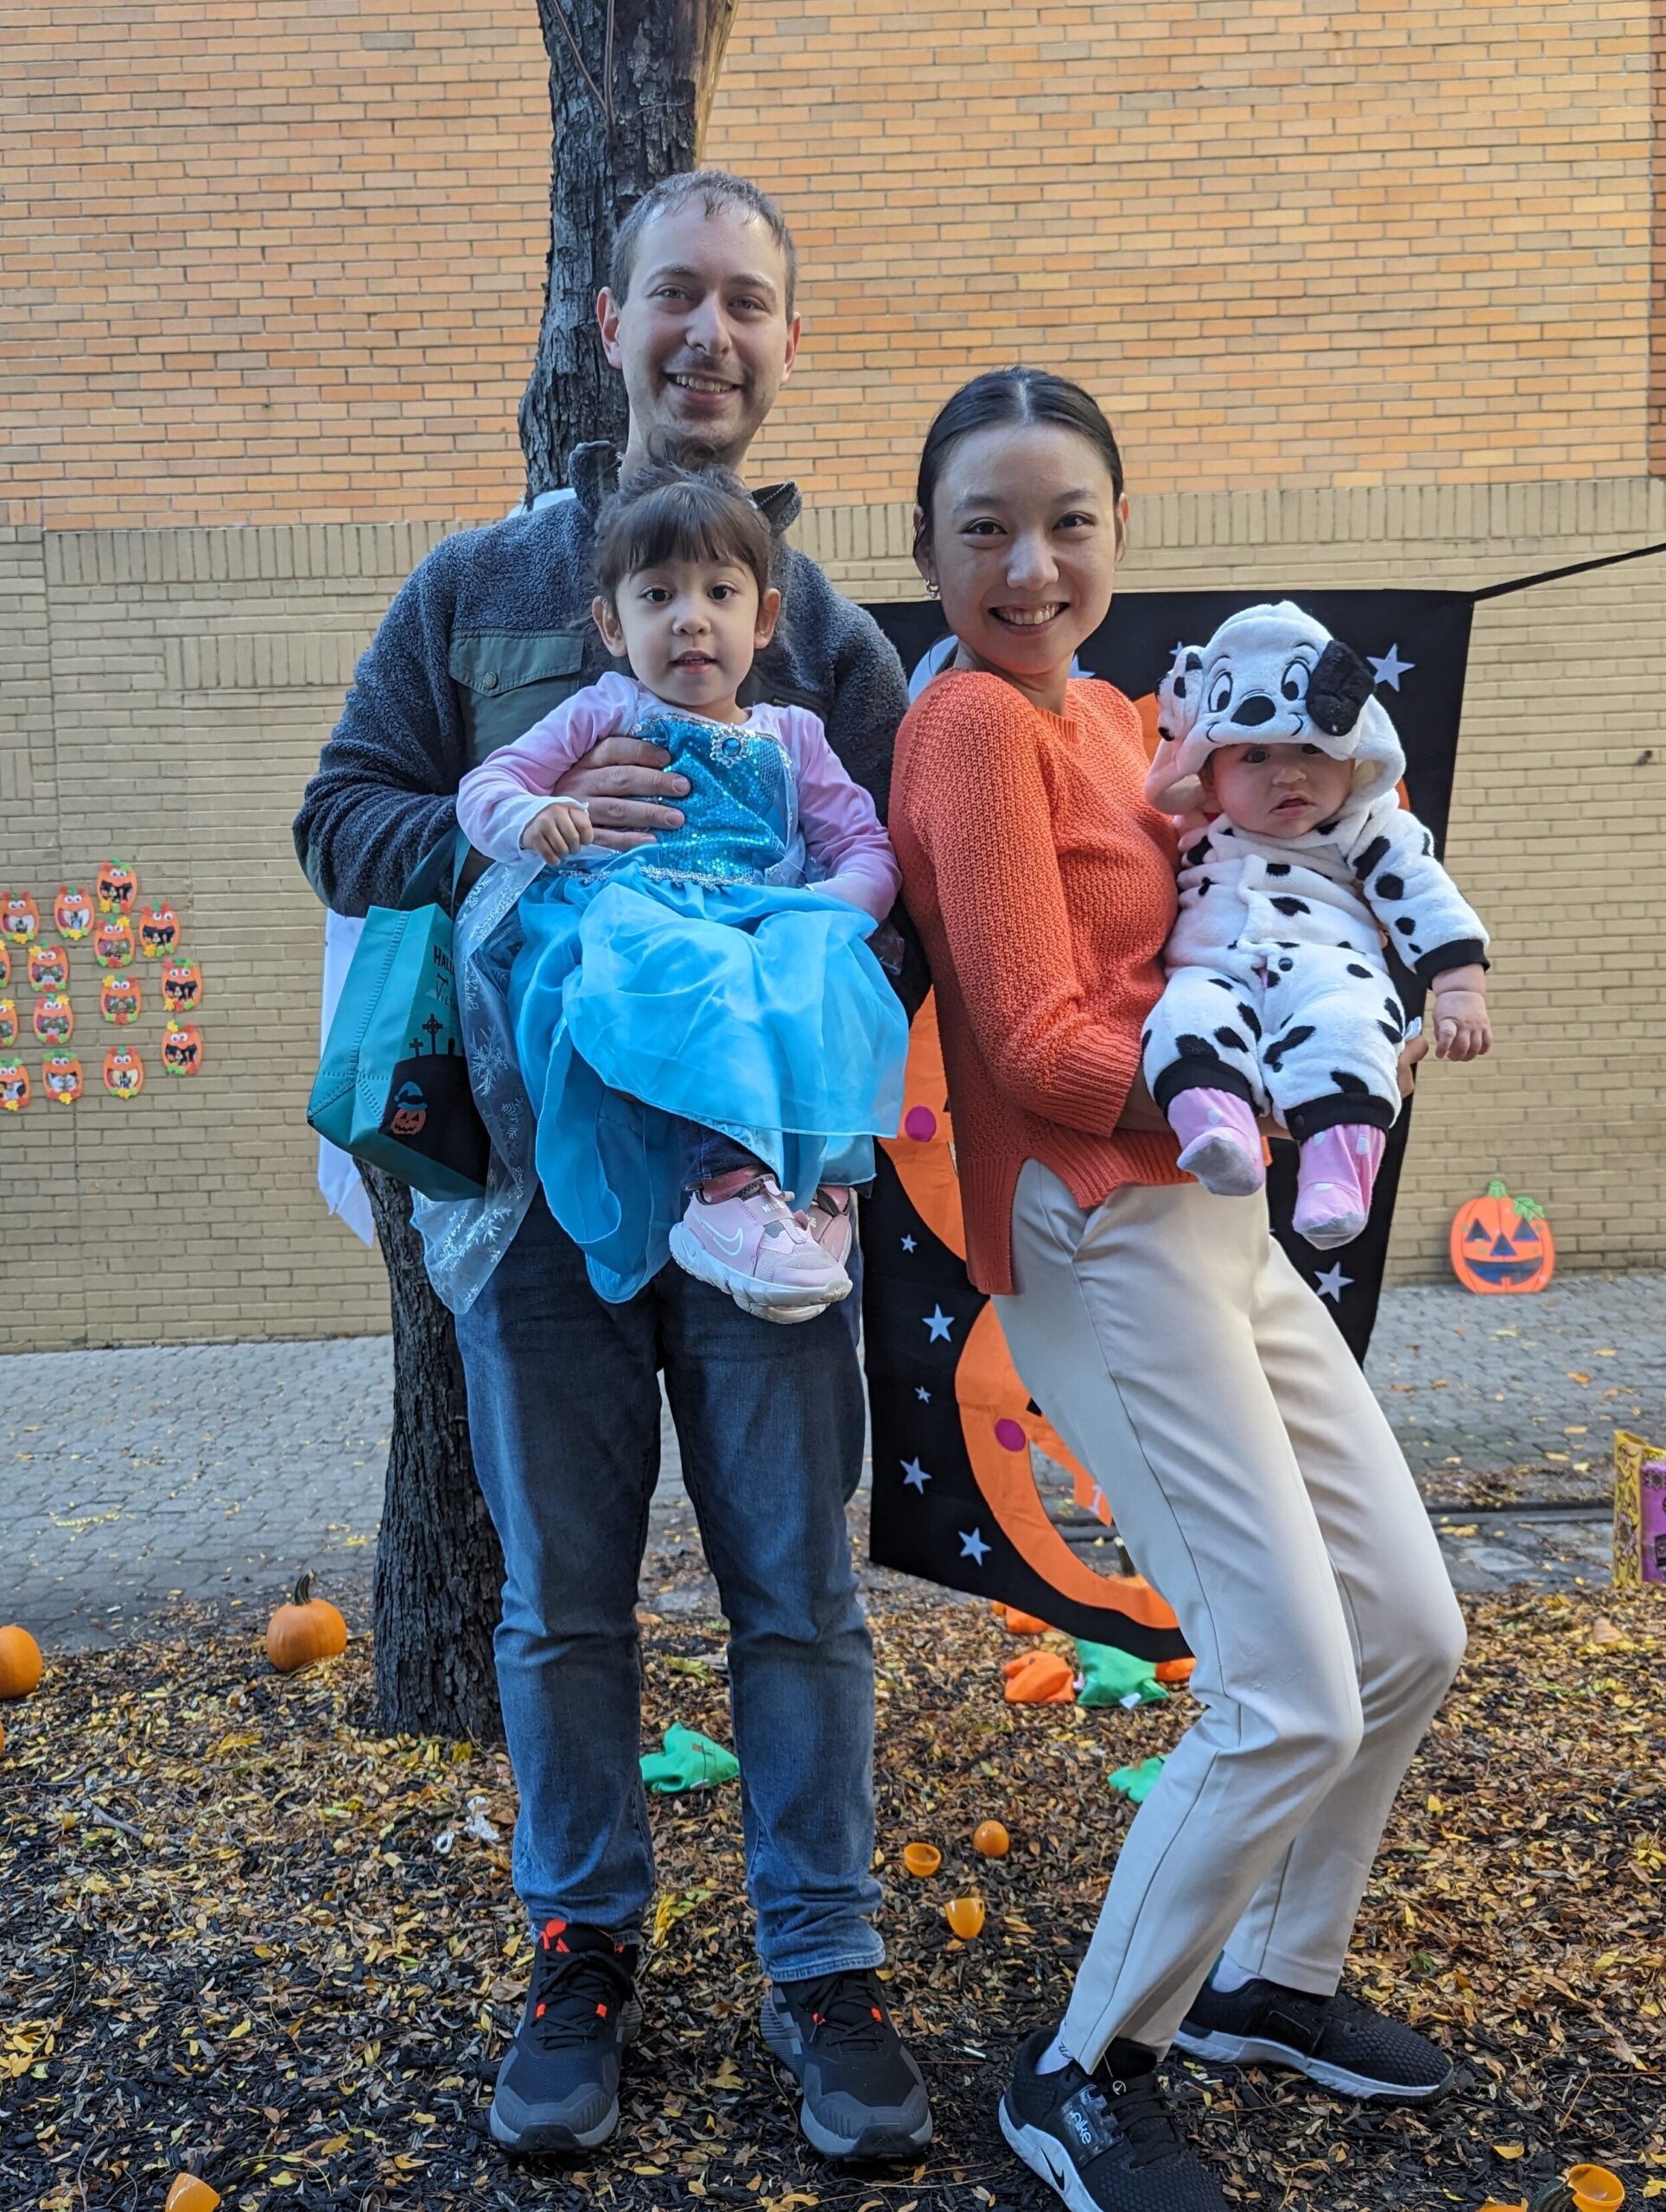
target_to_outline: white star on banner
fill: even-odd
[[[930,1403],[932,1395],[928,1389],[923,1386],[916,1386],[916,1397],[921,1403]]]
[[[1386,655],[1382,657],[1366,655],[1374,671],[1376,683],[1399,690],[1401,677],[1417,664],[1400,659],[1396,644],[1391,644]]]
[[[1334,1263],[1331,1269],[1315,1275],[1315,1285],[1319,1295],[1332,1299],[1339,1305],[1343,1289],[1350,1285],[1354,1279],[1345,1276],[1339,1263]]]
[[[923,1468],[917,1459],[900,1462],[903,1470],[905,1487],[913,1487],[923,1495],[925,1484],[932,1479],[930,1473]]]
[[[900,1241],[902,1249],[907,1253],[912,1253],[917,1248],[917,1241],[911,1235],[903,1236]]]
[[[944,1315],[938,1303],[931,1316],[921,1317],[929,1332],[929,1342],[950,1341],[950,1334],[953,1323],[953,1317]]]
[[[981,1566],[990,1548],[982,1536],[980,1529],[975,1527],[970,1532],[959,1532],[962,1544],[961,1557],[970,1557]]]

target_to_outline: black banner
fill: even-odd
[[[1185,1651],[1172,1616],[1141,1581],[1128,1576],[1110,1536],[1076,1549],[1064,1538],[1035,1485],[1031,1450],[1040,1448],[1073,1477],[1077,1522],[1109,1523],[1106,1505],[1028,1398],[1006,1354],[991,1305],[966,1276],[949,1142],[950,1122],[931,1002],[916,1015],[902,1135],[881,1147],[877,1183],[863,1212],[864,1328],[873,1439],[872,1553],[875,1562],[1012,1605],[1079,1636],[1160,1660]],[[1203,644],[1230,613],[1268,600],[1291,597],[1369,660],[1405,752],[1407,800],[1443,845],[1453,783],[1474,595],[1469,593],[1261,588],[1251,591],[1123,593],[1078,656],[1082,668],[1140,701],[1153,694],[1180,643]],[[1294,1233],[1294,1147],[1275,1145],[1268,1189],[1275,1232],[1362,1362],[1375,1319],[1411,1110],[1409,1102],[1390,1133],[1367,1228],[1354,1243],[1322,1255]],[[939,607],[924,601],[874,605],[871,610],[909,668],[945,632]],[[1396,981],[1409,1013],[1421,1011],[1422,987],[1396,967]]]

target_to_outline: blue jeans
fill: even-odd
[[[856,1591],[844,1515],[861,1474],[863,1401],[850,1321],[837,1307],[792,1327],[762,1322],[672,1265],[628,1304],[607,1306],[590,1288],[580,1254],[538,1196],[508,1252],[456,1328],[468,1382],[470,1431],[478,1475],[505,1551],[506,1582],[495,1651],[504,1719],[520,1798],[513,1850],[514,1883],[537,1928],[556,1915],[625,1933],[639,1930],[652,1898],[654,1866],[640,1776],[639,1640],[634,1610],[660,1446],[657,1368],[663,1366],[687,1485],[730,1629],[729,1676],[734,1747],[739,1756],[746,1865],[761,1962],[773,1980],[794,1980],[877,1964],[884,1948],[868,1921],[881,1897],[873,1873],[873,1677],[870,1639]]]

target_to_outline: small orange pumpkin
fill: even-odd
[[[42,1677],[43,1662],[38,1643],[29,1632],[18,1625],[0,1626],[0,1699],[13,1700],[28,1695],[38,1686]]]
[[[197,2177],[188,2172],[181,2172],[176,2175],[165,2200],[164,2212],[213,2212],[221,2201],[219,2194]]]
[[[331,1602],[311,1595],[312,1576],[309,1569],[299,1577],[289,1602],[279,1606],[271,1616],[266,1636],[266,1649],[274,1669],[286,1674],[323,1659],[339,1656],[346,1649],[348,1635],[345,1618]]]
[[[1493,1178],[1485,1194],[1466,1201],[1453,1216],[1449,1237],[1449,1255],[1454,1273],[1462,1287],[1478,1294],[1513,1294],[1541,1291],[1551,1281],[1555,1265],[1555,1243],[1543,1209],[1531,1198],[1512,1198],[1503,1179]]]
[[[1004,1824],[992,1818],[979,1823],[974,1830],[972,1840],[973,1849],[980,1855],[988,1858],[1003,1858],[1010,1849],[1010,1835]]]
[[[972,1940],[981,1932],[985,1922],[985,1907],[982,1899],[976,1897],[961,1897],[946,1903],[944,1908],[945,1917],[953,1933],[963,1940]]]

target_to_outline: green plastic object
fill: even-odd
[[[1156,1681],[1154,1665],[1116,1648],[1078,1640],[1076,1648],[1083,1682],[1077,1702],[1086,1707],[1121,1706],[1129,1708],[1167,1700],[1168,1691]]]
[[[1116,1770],[1108,1777],[1110,1789],[1137,1806],[1144,1802],[1166,1763],[1161,1756],[1152,1756],[1135,1767],[1125,1767]]]
[[[643,1784],[656,1794],[669,1795],[727,1783],[738,1778],[741,1766],[733,1753],[702,1733],[675,1724],[664,1731],[662,1752],[642,1755],[639,1764]]]

